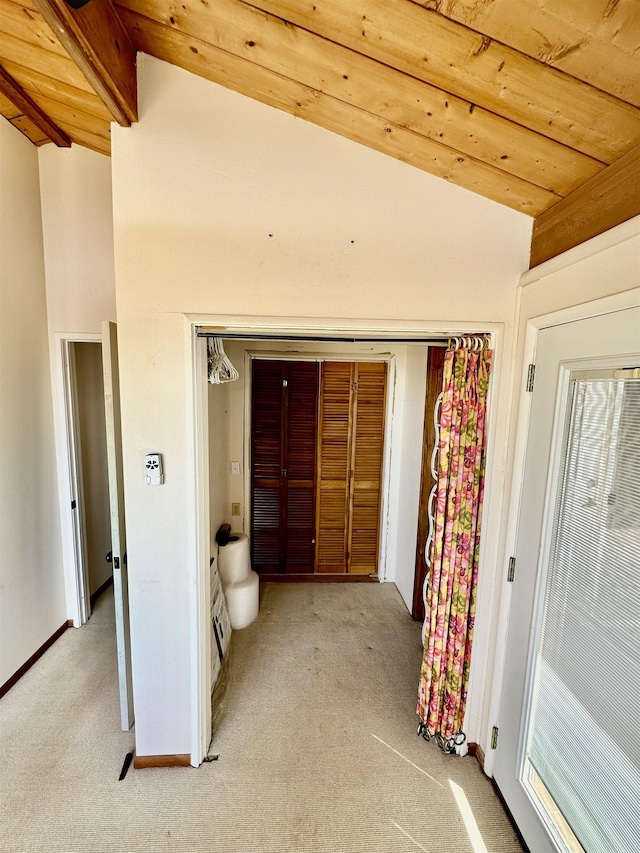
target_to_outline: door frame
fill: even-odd
[[[303,361],[315,362],[319,364],[325,361],[333,361],[353,363],[360,362],[383,362],[387,364],[386,383],[385,415],[381,491],[377,574],[379,581],[384,582],[386,575],[388,533],[389,494],[392,444],[391,439],[395,397],[394,393],[396,378],[396,358],[395,354],[375,353],[348,354],[343,352],[329,353],[295,353],[267,350],[252,350],[246,349],[244,361],[245,379],[243,425],[243,483],[244,527],[250,529],[251,507],[251,418],[252,364],[254,360]]]
[[[524,333],[520,370],[520,383],[513,403],[517,405],[513,466],[510,481],[510,492],[506,509],[507,524],[503,550],[505,563],[510,555],[515,554],[519,530],[524,481],[524,469],[528,444],[532,396],[525,391],[529,364],[535,364],[539,334],[543,329],[640,306],[640,287],[529,318],[520,333]],[[512,585],[507,580],[507,572],[503,571],[500,583],[501,587],[497,619],[495,654],[493,661],[494,675],[483,734],[484,743],[491,743],[493,727],[499,727],[500,710],[507,652],[507,638],[511,605]],[[486,774],[492,778],[495,750],[490,749],[485,753],[483,766]]]
[[[511,365],[514,349],[513,330],[495,322],[427,322],[399,320],[272,317],[241,315],[183,314],[184,365],[187,397],[186,406],[186,462],[189,475],[189,518],[188,580],[190,593],[191,766],[198,767],[206,756],[211,739],[210,614],[210,528],[208,492],[208,462],[206,342],[196,334],[199,327],[206,327],[224,339],[225,334],[267,335],[276,337],[299,336],[303,339],[320,336],[365,339],[373,336],[402,344],[403,339],[414,337],[446,338],[481,332],[490,335],[494,361],[488,404],[487,476],[485,482],[484,536],[481,560],[488,567],[479,584],[475,623],[486,624],[484,637],[476,637],[467,708],[466,727],[478,735],[481,728],[491,631],[490,627],[496,608],[495,596],[496,578],[491,566],[497,561],[502,513],[502,488],[492,488],[494,480],[499,483],[506,462],[507,424],[501,431],[496,425],[504,422],[513,372]]]
[[[62,550],[68,618],[72,619],[74,627],[80,627],[86,623],[91,613],[86,546],[86,531],[82,485],[82,464],[80,452],[80,439],[77,419],[78,405],[73,354],[73,345],[77,343],[90,343],[101,344],[101,334],[73,333],[54,333],[54,356],[52,360],[52,376],[54,392],[54,421]],[[77,511],[75,519],[71,506],[74,499],[77,503]]]

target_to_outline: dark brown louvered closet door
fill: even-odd
[[[251,485],[251,546],[252,566],[256,572],[279,572],[281,561],[281,521],[282,509],[281,480],[284,467],[282,363],[256,360],[252,364]]]
[[[286,465],[285,480],[286,502],[284,570],[288,573],[310,573],[314,572],[315,552],[315,487],[319,364],[312,362],[285,362],[286,400]]]
[[[313,573],[315,559],[315,479],[318,389],[318,364],[313,362],[298,362],[254,360],[252,367],[251,501],[251,543],[253,568],[260,573]]]

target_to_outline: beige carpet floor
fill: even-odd
[[[130,771],[123,782],[117,781],[125,754],[133,747],[133,734],[119,732],[112,599],[109,593],[102,597],[89,623],[80,630],[69,630],[1,701],[0,706],[0,850],[15,853],[42,851],[172,851],[224,853],[282,853],[292,851],[343,853],[511,853],[522,849],[495,793],[474,759],[445,756],[416,735],[415,699],[420,660],[420,629],[408,615],[394,585],[266,584],[261,591],[261,613],[255,624],[233,635],[226,694],[216,712],[212,752],[219,758],[198,768]]]

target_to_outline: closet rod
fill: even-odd
[[[224,340],[255,340],[278,341],[323,342],[358,343],[402,343],[417,343],[435,346],[448,347],[450,338],[447,334],[445,338],[421,337],[358,337],[307,335],[286,335],[278,333],[271,334],[239,333],[218,329],[214,331],[198,328],[197,337],[204,338],[220,338]]]

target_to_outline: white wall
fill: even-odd
[[[384,580],[396,583],[408,609],[412,607],[423,430],[424,401],[426,386],[426,344],[369,343],[355,344],[351,343],[263,341],[241,341],[226,340],[223,346],[240,375],[238,380],[230,384],[229,459],[241,462],[241,476],[231,475],[229,465],[224,471],[229,483],[230,502],[240,502],[241,516],[231,518],[229,505],[226,520],[231,522],[234,530],[249,532],[247,491],[249,487],[245,469],[247,464],[247,431],[245,427],[246,387],[246,353],[286,353],[294,357],[345,358],[356,361],[365,360],[373,354],[393,355],[395,370],[388,387],[393,415],[387,434],[390,444],[390,464],[388,472],[388,504],[382,522],[388,533],[381,574]]]
[[[68,617],[80,625],[80,614],[75,590],[76,586],[67,437],[65,419],[62,350],[62,339],[83,340],[99,340],[102,320],[116,320],[111,173],[111,158],[80,147],[60,148],[48,144],[38,149],[46,279],[48,323],[59,492],[59,501]]]
[[[509,450],[505,484],[505,505],[498,562],[502,569],[501,573],[499,617],[492,624],[491,648],[495,651],[489,658],[487,670],[487,685],[491,687],[491,698],[485,705],[481,728],[483,740],[487,741],[492,727],[499,722],[500,696],[506,648],[506,641],[512,585],[506,583],[506,566],[509,556],[515,552],[530,397],[524,391],[524,374],[529,363],[534,362],[537,328],[584,318],[640,304],[640,217],[636,217],[604,233],[523,274],[519,286],[518,346],[515,361],[516,381],[508,446]],[[486,750],[485,770],[491,776],[494,753]]]
[[[189,516],[195,477],[187,450],[191,442],[187,403],[191,369],[188,314],[288,322],[294,325],[335,324],[444,330],[492,328],[499,338],[495,388],[509,389],[516,279],[526,266],[532,220],[413,168],[141,54],[138,61],[140,122],[129,129],[113,128],[113,202],[129,556],[132,645],[137,754],[192,753],[192,680],[189,666],[195,642],[193,521]],[[507,393],[495,397],[490,474],[498,482],[489,497],[484,558],[493,560],[492,519],[499,517],[504,433],[508,409]],[[144,486],[143,457],[151,449],[165,453],[166,485],[151,492]],[[486,661],[480,617],[476,637],[481,667]],[[493,588],[481,590],[491,613]]]
[[[48,144],[38,149],[47,294],[48,317],[50,333],[100,333],[102,319],[115,321],[115,285],[113,237],[113,214],[111,192],[111,158],[81,147],[59,148]]]
[[[47,327],[37,148],[7,122],[0,121],[0,326],[0,592],[0,685],[7,680],[67,619],[65,604],[57,497]]]

